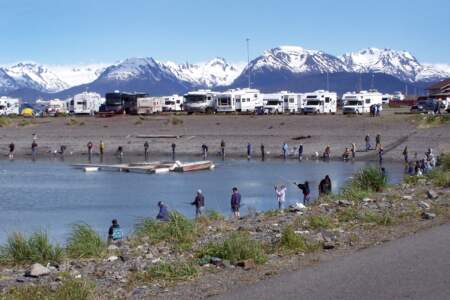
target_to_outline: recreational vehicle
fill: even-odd
[[[402,92],[398,91],[396,93],[395,91],[392,97],[392,101],[393,100],[403,101],[405,99],[405,95]]]
[[[393,99],[393,95],[389,94],[383,94],[382,97],[382,103],[385,104],[389,104],[390,100]]]
[[[362,91],[358,92],[351,92],[343,94],[344,103],[343,110],[343,114],[356,114],[369,113],[371,105],[382,105],[382,94],[376,91]]]
[[[164,101],[162,104],[162,110],[166,112],[181,111],[182,111],[183,107],[183,104],[184,100],[183,96],[178,95],[174,94],[176,95],[168,96],[164,97]]]
[[[280,93],[273,93],[269,94],[261,94],[261,97],[264,109],[264,114],[274,114],[283,113],[284,109],[283,95]]]
[[[216,112],[232,112],[236,111],[241,112],[255,112],[256,108],[262,106],[262,103],[260,99],[260,94],[259,90],[253,89],[238,89],[234,90],[230,90],[223,93],[218,93],[216,96]]]
[[[304,94],[304,101],[306,101],[302,110],[303,114],[314,113],[312,114],[329,113],[336,113],[337,107],[337,94],[334,92],[320,90],[313,92]]]
[[[142,114],[153,114],[158,113],[163,111],[163,107],[164,97],[139,97],[141,98],[137,98],[137,114],[141,115]]]
[[[0,97],[0,115],[19,115],[19,110],[20,106],[19,99],[15,98],[6,97],[2,96],[4,97]]]
[[[302,110],[303,104],[302,94],[288,92],[286,91],[281,91],[280,94],[282,95],[283,103],[283,108],[284,112],[289,113],[295,113]]]
[[[92,92],[84,92],[74,96],[70,101],[69,108],[70,113],[75,114],[88,114],[92,115],[99,111],[100,107],[104,101],[100,94]]]
[[[140,98],[147,97],[148,95],[144,93],[128,93],[115,91],[111,93],[106,93],[105,97],[106,99],[105,103],[100,107],[100,112],[104,113],[123,114],[121,113],[133,114],[137,114],[137,99]]]
[[[210,90],[199,90],[190,92],[184,95],[184,102],[183,109],[189,113],[196,112],[215,112],[215,97],[217,93]]]
[[[61,114],[63,115],[67,113],[68,112],[67,108],[67,104],[66,102],[59,99],[48,100],[46,107],[46,111],[49,116],[55,116]]]

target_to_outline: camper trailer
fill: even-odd
[[[321,90],[313,92],[304,94],[304,101],[306,101],[302,110],[303,113],[305,114],[314,113],[312,114],[331,113],[336,113],[337,107],[337,93],[333,92]]]
[[[284,108],[283,95],[280,93],[269,93],[265,94],[261,94],[262,104],[263,102],[263,108],[264,114],[275,114],[282,113],[284,112]]]
[[[141,115],[145,115],[159,113],[163,111],[163,109],[164,97],[139,97],[141,98],[137,98],[137,114]]]
[[[382,105],[382,99],[383,95],[376,91],[361,91],[359,92],[351,92],[343,94],[344,103],[343,110],[343,114],[356,114],[369,113],[371,105]]]
[[[238,89],[234,90],[230,90],[216,95],[216,112],[232,112],[236,111],[241,112],[255,112],[256,108],[263,106],[260,98],[260,94],[259,90],[253,89]]]
[[[177,95],[176,94],[171,96],[166,96],[164,97],[164,101],[162,104],[162,110],[165,112],[171,112],[182,111],[183,109],[183,104],[184,100],[183,96]]]
[[[391,100],[392,98],[393,100],[393,95],[389,94],[383,94],[382,97],[382,103],[385,104],[389,104]]]
[[[67,104],[65,101],[58,99],[52,99],[47,102],[46,109],[46,113],[50,116],[62,115],[67,114],[68,110],[67,108]]]
[[[287,91],[281,91],[280,94],[282,95],[283,103],[283,111],[287,113],[295,113],[302,110],[303,104],[302,94],[289,92]]]
[[[19,115],[20,102],[18,98],[13,98],[2,96],[4,97],[0,97],[0,115]]]
[[[75,114],[87,114],[92,115],[99,111],[100,107],[104,101],[100,94],[92,92],[84,92],[74,96],[70,101],[69,108],[70,113]]]
[[[199,90],[190,92],[184,95],[184,102],[183,109],[189,113],[198,112],[210,112],[210,113],[215,111],[215,101],[216,103],[215,97],[217,93],[210,90]]]

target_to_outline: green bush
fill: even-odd
[[[223,220],[225,219],[223,215],[218,212],[214,210],[210,210],[210,209],[206,211],[206,214],[209,219],[215,221]]]
[[[375,167],[366,167],[358,172],[351,183],[364,191],[381,192],[387,185],[387,179],[382,173],[380,169]]]
[[[146,281],[160,280],[173,281],[184,280],[191,279],[197,276],[199,272],[196,266],[195,267],[192,263],[184,262],[168,263],[162,262],[152,266],[142,274],[142,278]]]
[[[312,229],[324,229],[332,227],[332,223],[331,219],[327,216],[317,215],[312,215],[308,217],[309,227]]]
[[[88,258],[103,257],[105,253],[106,249],[106,243],[94,229],[86,224],[74,224],[73,228],[69,238],[67,242],[66,251],[69,257],[74,258]]]
[[[319,247],[318,243],[312,243],[308,242],[305,238],[295,233],[294,228],[290,225],[283,230],[281,238],[279,242],[279,248],[285,251],[290,252],[309,252],[317,250]]]
[[[32,263],[38,262],[44,264],[51,262],[60,262],[63,257],[63,249],[58,245],[52,245],[49,241],[48,236],[46,232],[40,231],[42,232],[36,232],[32,234],[27,238],[20,233],[14,233],[9,236],[5,244],[0,247],[0,261],[4,263],[11,263],[15,264]]]
[[[232,233],[227,239],[220,243],[210,243],[203,248],[199,253],[200,258],[207,255],[213,257],[218,257],[222,259],[228,260],[232,263],[236,263],[240,261],[248,259],[252,259],[258,264],[262,264],[266,262],[267,258],[264,251],[262,243],[258,241],[251,239],[249,235],[243,233],[237,232],[239,233]]]
[[[441,187],[450,187],[450,178],[448,172],[442,170],[438,168],[437,168],[425,174],[426,178],[429,180],[431,180],[434,185]]]

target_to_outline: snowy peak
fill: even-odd
[[[377,72],[392,75],[402,80],[409,81],[415,81],[416,76],[421,72],[422,66],[412,54],[406,51],[397,51],[390,49],[368,48],[355,52],[347,53],[342,56],[342,59],[348,67],[350,69],[356,72]]]
[[[324,53],[320,51],[307,49],[296,46],[282,46],[265,51],[261,57],[259,57],[252,61],[246,69],[251,68],[251,70],[257,72],[266,69],[289,71],[295,73],[319,73],[347,71],[347,68],[343,62],[338,58],[332,55]]]

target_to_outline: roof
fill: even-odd
[[[441,89],[442,88],[450,85],[450,78],[446,78],[448,79],[443,80],[428,87],[429,90]]]

